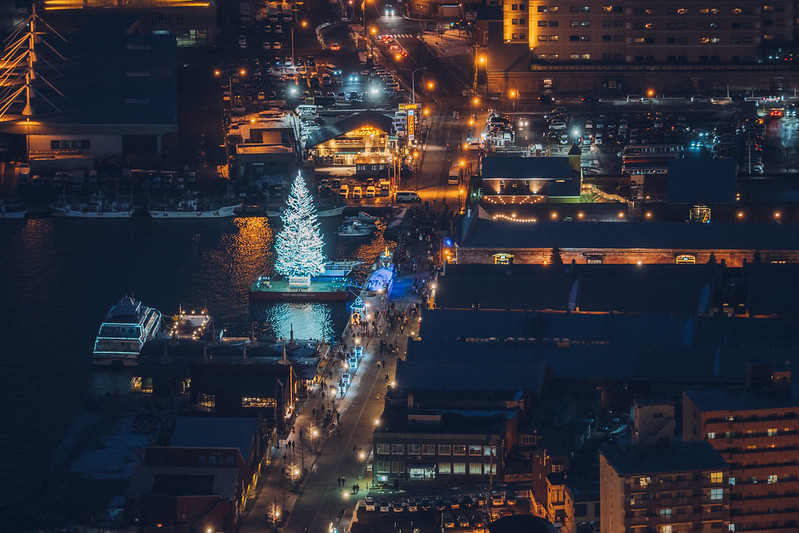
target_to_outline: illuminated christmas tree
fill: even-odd
[[[316,209],[301,173],[298,172],[286,201],[286,207],[282,215],[283,227],[277,235],[275,248],[277,255],[275,267],[277,272],[285,276],[312,276],[321,273],[326,260],[323,250],[323,242],[317,220]]]

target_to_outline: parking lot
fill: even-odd
[[[442,529],[457,531],[486,531],[487,525],[493,520],[515,514],[530,514],[529,501],[521,498],[507,498],[499,493],[488,499],[481,495],[468,495],[452,496],[448,498],[395,498],[367,497],[357,503],[357,522],[352,523],[352,533],[380,531],[394,528],[419,533],[438,532]]]

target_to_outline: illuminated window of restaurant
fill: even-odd
[[[513,254],[505,253],[498,253],[493,255],[494,260],[494,264],[501,265],[506,265],[511,264],[513,258]]]

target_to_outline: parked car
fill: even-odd
[[[402,513],[404,510],[404,506],[402,501],[397,500],[392,503],[392,511],[396,513]]]
[[[442,521],[444,528],[450,529],[455,527],[456,523],[453,517],[450,513],[444,513],[442,517]]]
[[[378,507],[380,512],[389,512],[391,507],[388,502],[384,500],[380,500],[378,503]]]
[[[367,511],[371,512],[376,510],[375,501],[372,497],[366,497],[364,500],[364,510]]]
[[[467,528],[470,527],[470,522],[469,517],[464,514],[459,514],[457,517],[457,522],[459,527],[463,528]]]

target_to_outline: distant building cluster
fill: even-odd
[[[390,393],[374,435],[375,480],[401,487],[437,482],[488,486],[518,482],[528,487],[533,511],[567,532],[596,531],[788,531],[799,527],[796,465],[799,460],[799,388],[790,380],[797,367],[791,325],[797,316],[790,281],[796,271],[791,265],[749,265],[745,267],[660,265],[549,266],[517,265],[449,265],[439,278],[417,338],[409,342],[406,360],[397,362],[396,389]]]

